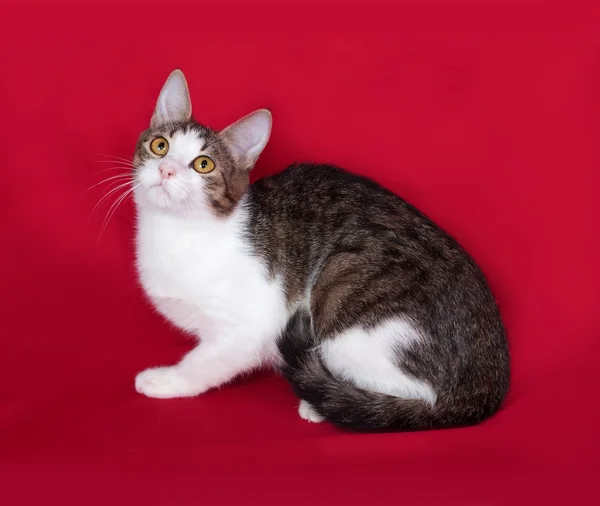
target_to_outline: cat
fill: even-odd
[[[371,432],[428,430],[475,425],[498,412],[509,389],[509,352],[504,325],[484,274],[459,244],[411,205],[372,180],[329,165],[295,164],[278,174],[249,184],[249,175],[270,137],[272,118],[269,110],[257,110],[218,132],[193,120],[190,95],[184,74],[178,69],[170,74],[159,95],[149,128],[140,134],[135,151],[133,173],[136,214],[136,262],[141,285],[156,310],[178,328],[198,338],[198,345],[175,365],[146,369],[134,378],[137,392],[153,398],[193,397],[232,381],[239,374],[267,365],[281,371],[299,398],[299,415],[310,422],[327,421],[348,431]]]

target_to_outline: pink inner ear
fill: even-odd
[[[226,142],[234,155],[241,164],[253,164],[265,147],[268,141],[270,134],[272,121],[270,113],[266,110],[258,110],[242,118],[225,129],[222,134]]]
[[[190,95],[185,77],[181,71],[176,70],[170,74],[159,95],[151,123],[153,127],[162,124],[172,122],[188,121],[191,117],[192,108]]]

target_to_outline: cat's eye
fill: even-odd
[[[162,157],[166,155],[169,149],[169,143],[165,138],[161,137],[156,137],[150,144],[150,150],[155,154]]]
[[[207,156],[198,156],[192,163],[192,168],[197,172],[202,174],[206,174],[212,172],[215,168],[215,164],[213,160]]]

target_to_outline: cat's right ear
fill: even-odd
[[[176,123],[190,120],[192,111],[191,101],[188,86],[184,75],[182,71],[177,69],[172,72],[167,79],[160,93],[151,121],[151,127],[155,128],[167,123]]]

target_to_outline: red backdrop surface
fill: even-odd
[[[0,387],[0,491],[2,504],[338,504],[596,504],[599,463],[598,345],[600,330],[600,245],[598,197],[600,178],[600,34],[597,13],[552,5],[489,6],[441,3],[417,6],[213,6],[107,2],[103,5],[5,5],[2,11],[0,195],[2,308]],[[196,119],[218,129],[256,108],[270,107],[275,121],[271,140],[253,176],[270,174],[297,160],[333,163],[377,179],[425,211],[465,246],[485,270],[506,321],[513,359],[513,387],[503,410],[490,421],[473,428],[414,434],[351,435],[324,424],[307,424],[297,416],[295,398],[283,380],[263,373],[194,399],[161,401],[142,397],[132,388],[135,373],[148,366],[176,361],[192,344],[155,315],[143,298],[133,270],[132,203],[123,204],[101,236],[101,222],[112,200],[91,214],[105,187],[86,189],[110,173],[109,157],[130,157],[139,131],[147,126],[158,92],[169,72],[179,66],[188,76]]]

